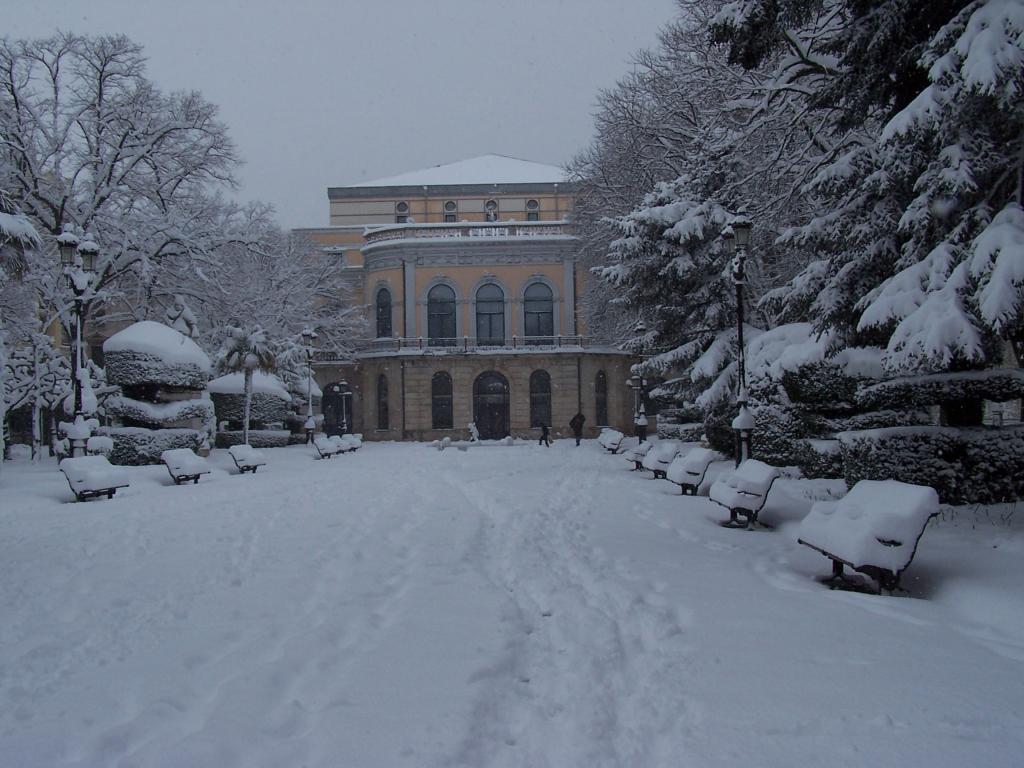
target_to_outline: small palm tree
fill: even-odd
[[[253,372],[257,369],[264,372],[271,372],[275,365],[275,356],[262,328],[256,326],[250,329],[232,327],[228,329],[228,335],[221,352],[221,368],[232,373],[242,372],[244,376],[244,392],[243,441],[248,446],[249,434]]]

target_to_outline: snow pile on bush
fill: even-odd
[[[109,337],[103,344],[104,364],[108,382],[127,388],[138,385],[158,385],[198,390],[203,389],[210,375],[210,359],[193,341],[172,328],[153,321],[140,321]]]
[[[285,386],[277,376],[256,371],[252,377],[251,423],[257,429],[268,424],[275,424],[284,422],[288,415],[288,407],[292,399]],[[244,417],[244,373],[232,373],[209,381],[208,390],[215,407],[217,421],[240,427]]]
[[[288,446],[292,438],[292,433],[288,430],[279,430],[265,429],[257,430],[249,429],[249,445],[255,448],[270,448],[283,447]],[[216,448],[226,448],[244,443],[242,430],[225,430],[217,432],[216,439]]]
[[[1003,402],[1024,397],[1024,369],[989,369],[981,370],[898,377],[863,388],[857,394],[857,402],[865,408],[906,408],[967,401],[989,400],[996,402]]]
[[[701,442],[704,432],[704,426],[703,422],[688,423],[663,423],[659,415],[657,427],[657,435],[659,439],[686,442]]]
[[[153,403],[124,396],[117,396],[109,398],[106,403],[107,413],[112,416],[148,425],[154,428],[161,426],[169,427],[184,426],[180,423],[198,419],[205,425],[213,426],[214,418],[214,407],[212,402],[205,394],[200,398],[186,400],[177,400],[161,403]]]
[[[197,453],[207,437],[201,430],[183,429],[163,429],[155,430],[131,427],[120,428],[106,428],[101,431],[113,438],[113,448],[108,456],[112,464],[134,465],[155,464],[160,463],[162,453],[167,450],[186,448]]]

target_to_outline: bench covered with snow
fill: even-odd
[[[644,458],[650,450],[653,445],[649,442],[645,441],[639,443],[635,446],[629,449],[623,454],[626,460],[635,464],[634,469],[638,470],[642,469],[642,462]]]
[[[341,447],[342,452],[350,452],[358,449],[363,445],[362,434],[358,433],[351,433],[332,437]]]
[[[344,449],[339,439],[323,435],[319,435],[314,438],[313,443],[320,459],[328,459],[338,454],[342,453]]]
[[[164,450],[161,454],[161,461],[166,466],[171,477],[176,485],[190,481],[197,485],[200,476],[211,473],[210,467],[206,459],[194,453],[191,449],[185,448]]]
[[[261,452],[246,444],[231,446],[228,450],[236,466],[241,473],[251,472],[255,473],[258,467],[266,464],[265,457]]]
[[[679,453],[679,443],[674,441],[660,441],[651,448],[644,457],[641,462],[642,467],[652,472],[655,478],[664,478],[668,467]]]
[[[889,480],[878,481],[860,480],[845,497],[837,501],[818,501],[798,528],[798,542],[819,552],[832,560],[833,574],[824,581],[834,587],[860,587],[844,576],[844,565],[875,580],[879,594],[883,588],[891,592],[899,587],[900,577],[913,558],[927,522],[939,512],[939,498],[934,488]]]
[[[717,461],[725,460],[725,456],[714,450],[701,447],[695,447],[684,454],[678,455],[667,468],[665,474],[666,479],[680,486],[683,495],[697,495],[711,464]]]
[[[603,428],[599,434],[598,441],[601,446],[613,454],[617,453],[624,439],[624,434],[620,431],[609,428]]]
[[[743,527],[749,529],[758,522],[758,516],[765,504],[772,485],[781,475],[781,470],[755,459],[747,459],[731,472],[715,481],[710,488],[709,496],[711,500],[728,509],[730,513],[730,519],[721,523],[725,527]],[[745,518],[742,522],[739,517]]]
[[[105,456],[97,455],[93,456],[84,456],[62,459],[59,464],[60,469],[67,479],[77,501],[81,501],[102,496],[113,497],[117,489],[129,486],[127,474],[123,469],[111,465]]]

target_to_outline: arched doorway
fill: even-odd
[[[509,435],[509,387],[507,379],[498,372],[490,371],[479,375],[474,382],[473,391],[473,406],[474,420],[482,439],[499,439]]]
[[[328,436],[345,434],[352,431],[352,393],[347,382],[345,380],[327,385],[323,390],[322,407],[324,417],[323,430]]]

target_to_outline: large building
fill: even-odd
[[[564,434],[577,410],[585,415],[588,435],[607,424],[622,429],[632,423],[633,402],[626,382],[633,359],[614,348],[590,344],[579,310],[579,297],[587,275],[575,259],[576,243],[570,224],[574,190],[559,168],[501,156],[490,155],[328,191],[330,227],[299,230],[337,258],[367,307],[371,338],[357,342],[355,358],[325,348],[317,351],[316,378],[324,392],[325,429],[330,432],[355,431],[372,440],[459,438],[468,436],[468,424],[474,422],[483,438],[537,436],[541,422]]]

